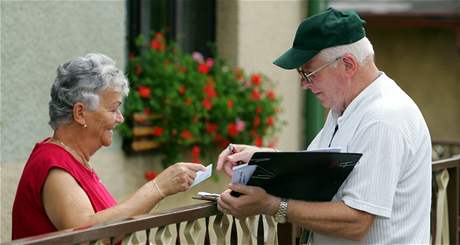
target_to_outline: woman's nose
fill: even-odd
[[[121,112],[119,110],[116,116],[116,122],[118,123],[122,123],[124,122],[124,118]]]

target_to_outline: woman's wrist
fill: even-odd
[[[157,194],[161,197],[159,198],[162,199],[166,196],[164,193],[159,187],[155,180],[151,180],[153,181],[150,181],[152,186],[154,187],[152,187],[156,193],[159,193]]]

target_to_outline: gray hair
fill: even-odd
[[[360,66],[374,59],[374,51],[372,45],[367,37],[363,37],[363,38],[353,43],[349,44],[336,46],[324,49],[317,55],[321,58],[326,61],[331,61],[335,59],[348,53],[352,54],[357,60]],[[333,66],[337,65],[334,62]]]
[[[106,55],[90,53],[82,57],[78,57],[64,64],[60,65],[57,69],[57,75],[51,89],[51,99],[49,103],[49,114],[50,118],[49,125],[55,130],[61,125],[71,122],[73,118],[73,107],[76,102],[81,102],[91,111],[95,110],[99,105],[99,94],[107,88],[111,88],[122,93],[125,97],[129,91],[129,87],[128,82],[124,74],[119,69],[115,67],[115,62]]]

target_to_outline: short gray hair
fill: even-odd
[[[51,99],[49,103],[49,114],[50,118],[49,125],[55,130],[61,125],[71,122],[73,118],[73,107],[76,102],[81,102],[91,111],[96,109],[99,105],[99,94],[107,88],[111,88],[122,93],[125,96],[129,93],[129,87],[128,82],[124,74],[119,69],[115,67],[115,62],[106,55],[90,53],[82,57],[78,57],[64,64],[60,65],[57,69],[57,75],[51,89]]]
[[[363,38],[353,43],[349,44],[336,46],[324,49],[318,54],[318,57],[326,61],[331,61],[335,59],[348,53],[352,54],[357,60],[360,65],[362,65],[367,62],[374,58],[374,50],[372,45],[367,37],[363,37]]]

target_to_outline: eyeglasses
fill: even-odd
[[[309,73],[304,72],[301,67],[297,68],[298,73],[300,74],[301,78],[305,80],[309,83],[313,83],[313,79],[315,74],[322,70],[333,63],[342,58],[341,55],[333,60],[323,65],[311,72]]]

